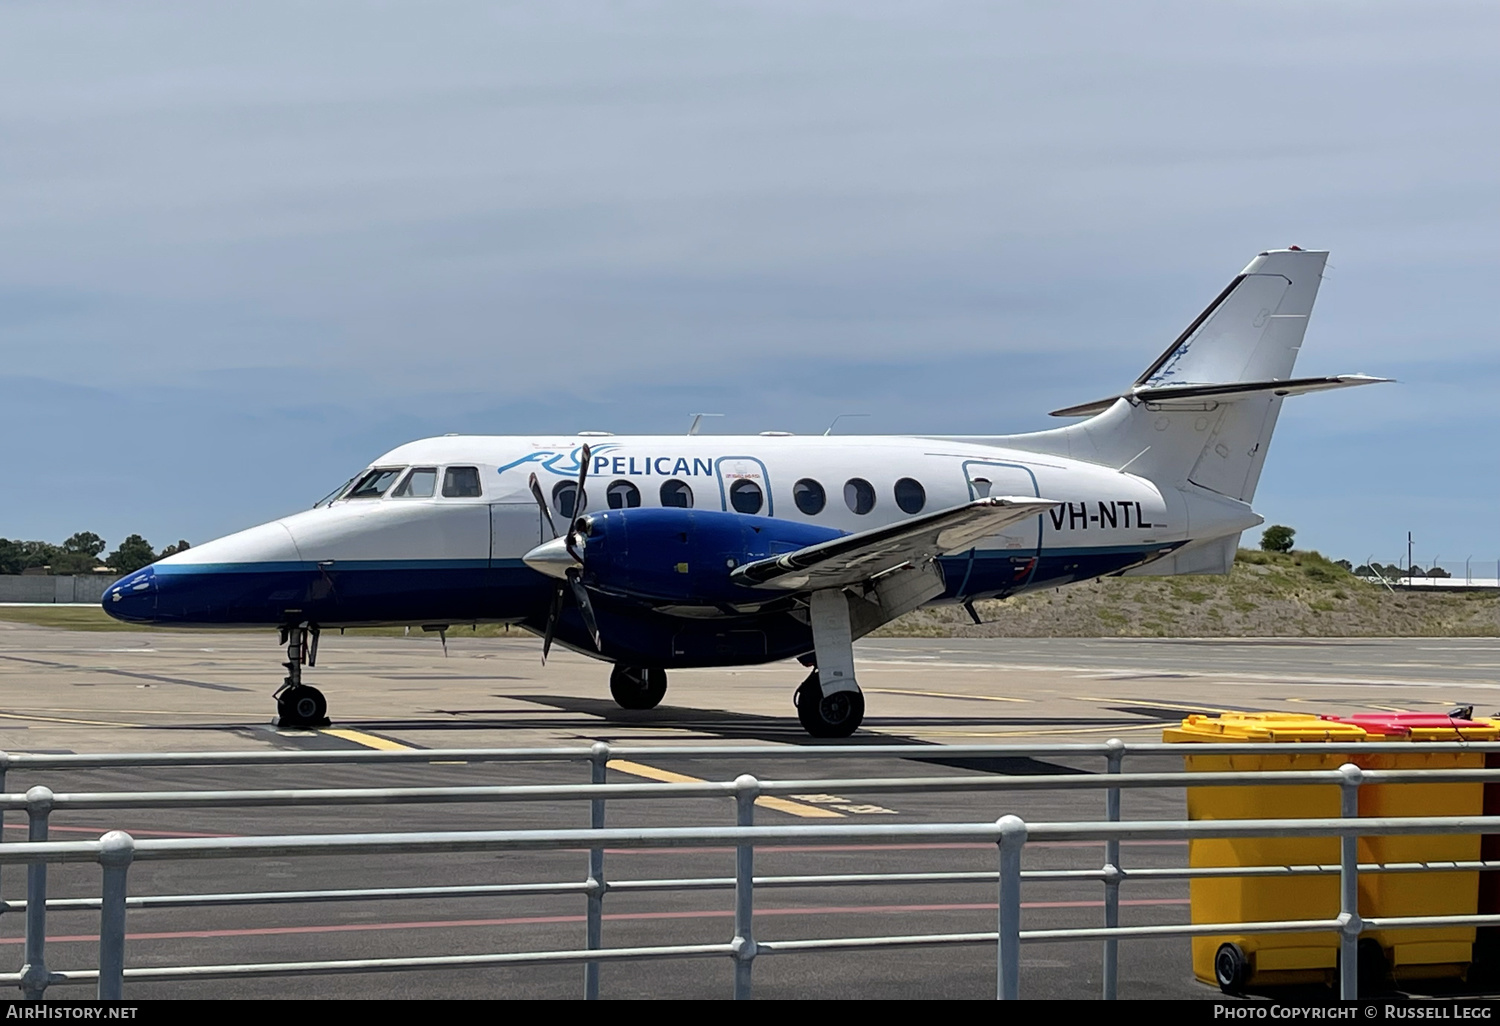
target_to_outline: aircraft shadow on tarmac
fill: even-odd
[[[1144,723],[1175,724],[1195,710],[1147,707],[1108,708],[1118,716],[1046,717],[1030,716],[968,717],[867,717],[864,726],[879,729],[880,733],[861,732],[843,739],[817,739],[807,736],[794,716],[774,717],[729,711],[663,706],[650,710],[624,710],[611,700],[541,694],[499,695],[557,711],[558,715],[483,708],[438,710],[439,716],[357,721],[357,728],[399,736],[403,732],[463,731],[468,732],[558,731],[612,741],[632,741],[626,732],[632,728],[675,729],[732,741],[760,741],[811,747],[830,745],[873,746],[903,744],[928,751],[943,745],[918,735],[937,729],[1028,729],[1044,737],[1049,728],[1073,731],[1083,728],[1138,728]],[[966,757],[916,756],[919,761],[973,771],[1017,775],[1092,772],[1029,757]],[[192,730],[219,729],[265,735],[265,724],[199,724],[154,724],[152,730]],[[311,732],[292,743],[297,748],[346,747],[349,742]],[[1068,733],[1058,740],[1084,740]],[[611,728],[621,728],[619,737],[611,736]]]
[[[682,730],[732,741],[762,741],[809,747],[828,745],[872,746],[902,744],[928,750],[943,747],[938,743],[915,735],[926,730],[948,728],[1007,727],[1039,730],[1140,726],[1143,709],[1125,709],[1120,717],[914,717],[866,718],[865,726],[881,729],[879,734],[861,732],[844,739],[815,739],[806,735],[794,716],[773,717],[729,711],[663,706],[650,710],[624,710],[611,700],[552,695],[527,694],[502,696],[557,710],[559,717],[488,709],[442,709],[443,718],[413,718],[359,721],[359,728],[399,735],[403,731],[537,731],[585,732],[591,737],[613,741],[609,729],[642,727]],[[917,756],[920,761],[974,771],[1024,775],[1089,772],[1027,757],[950,758]],[[1178,722],[1185,713],[1168,711],[1167,722]]]

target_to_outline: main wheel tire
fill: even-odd
[[[1242,994],[1248,981],[1249,971],[1248,963],[1244,952],[1237,944],[1225,943],[1218,948],[1215,956],[1214,965],[1215,978],[1222,992],[1229,995],[1238,995]]]
[[[626,709],[645,710],[654,708],[663,700],[667,687],[667,676],[665,670],[658,668],[648,668],[628,667],[617,665],[611,673],[610,686],[612,696],[619,706]]]
[[[793,693],[799,721],[809,735],[819,738],[839,738],[851,736],[861,723],[864,713],[864,701],[862,693],[857,690],[839,692],[824,697],[816,670]]]
[[[277,702],[280,725],[300,727],[323,725],[326,721],[327,703],[325,697],[318,689],[303,684],[282,692]]]

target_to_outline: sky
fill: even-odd
[[[1500,7],[1490,3],[1282,0],[1115,3],[782,2],[58,3],[0,5],[0,431],[10,485],[0,492],[0,536],[58,541],[75,531],[197,542],[304,508],[383,452],[413,438],[445,433],[685,432],[694,412],[720,412],[707,432],[821,431],[840,413],[870,413],[839,428],[877,433],[1004,433],[1056,425],[1047,411],[1123,389],[1257,251],[1292,244],[1332,251],[1297,373],[1370,372],[1400,383],[1287,401],[1256,499],[1256,510],[1330,556],[1396,562],[1411,530],[1418,563],[1500,559],[1495,296],[1500,277]]]

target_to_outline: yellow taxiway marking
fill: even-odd
[[[384,750],[413,750],[412,746],[352,729],[338,728],[323,728],[319,733],[349,741],[371,749]]]
[[[876,693],[913,696],[1019,703],[1028,703],[1032,700],[1013,697],[911,690],[875,688],[863,688],[868,693]]]
[[[704,783],[701,778],[685,775],[630,761],[617,759],[607,762],[608,768],[627,774],[661,782],[674,783]],[[805,818],[844,818],[840,812],[773,796],[762,796],[756,800],[756,805]],[[413,750],[411,746],[360,731],[343,728],[324,728],[318,732],[371,748],[383,750]]]
[[[700,783],[704,781],[700,778],[661,769],[627,760],[615,759],[607,763],[607,768],[631,775],[666,783]],[[756,799],[756,805],[805,818],[844,818],[842,813],[832,810],[772,796],[763,796]]]

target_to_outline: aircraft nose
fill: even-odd
[[[116,582],[107,589],[102,599],[102,605],[105,611],[114,618],[128,622],[147,622],[155,619],[159,587],[154,567],[148,566],[128,575]]]
[[[536,547],[523,556],[523,562],[534,570],[558,579],[565,579],[569,570],[580,567],[582,563],[569,552],[564,538],[557,538]],[[581,550],[585,540],[581,537],[575,540],[575,549]]]

